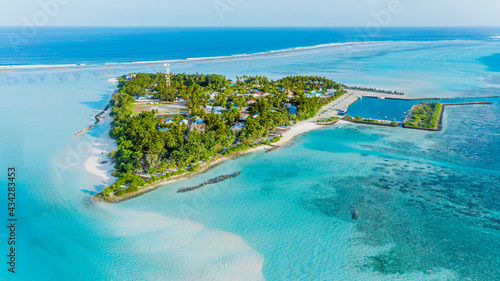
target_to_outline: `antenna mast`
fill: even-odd
[[[169,86],[171,86],[170,77],[169,63],[165,63],[164,65],[166,68],[166,84],[167,88]]]

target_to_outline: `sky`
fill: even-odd
[[[494,0],[176,0],[83,0],[0,0],[0,26],[22,26],[26,25],[45,26],[375,26],[500,26],[500,0]]]

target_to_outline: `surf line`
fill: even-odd
[[[225,180],[231,178],[235,177],[242,173],[242,171],[238,171],[234,173],[229,175],[223,175],[213,178],[208,181],[192,187],[180,189],[176,192],[179,193],[181,193],[194,190],[199,188],[208,184],[212,184],[220,182]]]

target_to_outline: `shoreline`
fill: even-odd
[[[125,194],[119,197],[111,197],[103,198],[99,196],[100,192],[92,197],[92,201],[104,202],[109,203],[117,203],[131,199],[139,196],[143,194],[168,185],[179,181],[193,177],[206,171],[217,166],[227,160],[250,153],[263,150],[269,145],[261,145],[243,151],[239,151],[232,154],[221,156],[214,158],[207,162],[200,164],[200,168],[194,171],[185,173],[180,175],[173,176],[169,178],[156,181],[152,183],[144,185],[137,191]]]
[[[325,127],[324,125],[359,123],[370,125],[394,126],[390,124],[375,124],[366,122],[353,122],[341,119],[327,124],[323,124],[316,122],[321,118],[326,116],[320,116],[340,102],[350,98],[356,91],[350,90],[345,94],[332,101],[321,108],[316,115],[306,120],[300,121],[293,125],[289,131],[285,132],[279,141],[270,145],[262,145],[233,153],[229,155],[220,155],[205,162],[200,163],[200,167],[196,170],[156,181],[142,186],[138,191],[127,193],[119,197],[111,196],[102,197],[102,190],[93,196],[92,200],[111,203],[118,203],[136,197],[153,190],[200,174],[216,166],[229,159],[246,154],[270,148],[271,151],[287,143],[297,136],[305,133]],[[91,167],[88,171],[103,178],[103,176],[97,172],[95,167]],[[383,94],[373,92],[372,95],[391,96],[395,94]],[[410,98],[404,95],[395,98],[411,100]],[[442,118],[443,112],[441,112],[439,120]],[[115,140],[108,137],[114,144]],[[109,79],[110,82],[117,82],[112,79]],[[97,167],[97,162],[92,163]],[[101,115],[107,111],[104,109]],[[109,150],[106,155],[111,152]],[[109,174],[113,171],[108,171]],[[389,99],[391,97],[385,97]]]
[[[222,155],[201,164],[197,170],[179,175],[173,176],[169,178],[156,181],[145,185],[135,192],[127,193],[119,197],[102,197],[102,191],[99,192],[92,197],[92,201],[111,203],[117,203],[131,199],[151,191],[178,181],[196,176],[216,166],[229,159],[250,153],[282,145],[290,141],[297,136],[317,129],[323,128],[326,126],[318,125],[316,121],[319,119],[319,112],[330,107],[337,100],[335,100],[323,106],[318,112],[318,114],[306,120],[299,121],[287,131],[279,141],[270,145],[260,145],[243,151],[239,151],[229,155]],[[339,120],[335,124],[347,124],[347,121]],[[112,143],[115,143],[114,138]]]
[[[88,172],[99,177],[102,181],[101,180],[101,184],[105,186],[109,186],[116,181],[116,177],[111,174],[114,169],[114,165],[108,157],[108,154],[113,150],[117,148],[116,141],[109,136],[109,127],[94,141],[92,151],[87,159],[84,163],[84,169]],[[110,120],[109,112],[105,111],[101,116],[104,124],[104,126],[109,126]]]

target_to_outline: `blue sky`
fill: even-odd
[[[364,26],[369,25],[392,26],[500,26],[500,0],[494,0],[293,0],[138,0],[23,0],[9,1],[3,0],[0,9],[0,25],[19,26],[27,24],[42,26],[50,25],[63,26]]]

